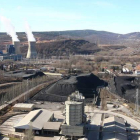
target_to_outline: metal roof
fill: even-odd
[[[46,122],[44,125],[43,129],[48,130],[57,130],[57,132],[60,128],[60,124],[61,126],[62,122]]]
[[[127,134],[125,125],[124,120],[125,119],[121,118],[114,116],[116,117],[110,117],[104,120],[103,135],[103,140],[127,140]]]
[[[33,130],[41,130],[46,122],[48,122],[53,115],[54,115],[53,112],[43,109],[39,109],[39,110],[32,111],[25,116],[21,121],[14,126],[14,128],[21,129],[28,129],[32,127]]]
[[[35,105],[33,104],[20,103],[17,103],[19,104],[15,104],[14,107],[21,108],[31,108]]]

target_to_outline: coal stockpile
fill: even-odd
[[[41,76],[39,77],[46,75],[44,73],[39,70],[19,70],[21,71],[16,71],[8,72],[3,75],[6,77],[14,77],[26,79],[30,79],[35,78],[39,76]]]
[[[115,78],[111,80],[109,85],[110,89],[113,93],[115,93],[120,96],[129,101],[133,103],[135,103],[136,89],[135,78],[137,77],[129,76],[119,76],[121,77],[117,76],[119,77],[113,77]]]
[[[106,86],[108,85],[107,82],[104,81],[99,79],[98,77],[93,74],[82,74],[84,75],[74,76],[69,77],[71,78],[63,79],[52,85],[44,89],[37,94],[32,98],[32,100],[41,101],[53,101],[55,102],[66,101],[68,96],[73,92],[77,90],[81,93],[87,98],[93,97],[95,93],[96,94],[97,94],[96,89],[99,87]]]

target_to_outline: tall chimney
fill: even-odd
[[[20,41],[13,41],[13,44],[15,48],[15,54],[21,54],[20,49]]]
[[[31,59],[38,57],[37,56],[36,47],[35,49],[36,42],[34,41],[29,41],[28,43],[29,47],[28,45],[28,50],[26,58]]]

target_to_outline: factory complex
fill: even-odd
[[[20,51],[20,42],[18,41],[19,42],[15,41],[17,42],[13,42],[13,44],[9,45],[7,45],[6,50],[6,52],[1,51],[0,56],[0,61],[6,60],[8,59],[16,61],[21,61],[23,58]],[[34,41],[29,41],[28,44],[29,45],[27,54],[26,58],[29,59],[35,59],[37,56],[37,54],[35,46],[36,42]]]
[[[35,108],[34,104],[29,104],[21,103],[15,104],[14,108],[13,106],[13,111],[17,112],[21,111],[22,112],[26,112],[28,111],[29,113],[15,125],[14,124],[15,132],[20,132],[24,133],[26,130],[31,129],[33,130],[35,135],[45,135],[50,134],[57,135],[61,135],[69,137],[81,137],[85,135],[85,128],[86,120],[86,116],[84,112],[84,102],[85,98],[82,95],[82,94],[77,91],[73,93],[68,97],[68,101],[65,102],[65,119],[60,121],[59,119],[54,117],[54,113],[45,109],[40,109],[34,110]]]
[[[25,116],[19,123],[14,126],[16,132],[25,132],[26,130],[31,128],[34,132],[35,134],[42,135],[51,133],[57,135],[55,134],[59,134],[60,128],[60,126],[62,122],[55,122],[54,119],[54,113],[50,111],[42,109],[38,109],[40,110],[36,110],[32,111]]]

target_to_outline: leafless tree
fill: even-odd
[[[49,82],[55,78],[50,78],[46,76],[42,76],[44,77],[39,77],[34,79],[28,80],[26,80],[22,82],[7,89],[5,93],[1,96],[0,97],[0,105],[2,105],[6,102],[8,102],[15,98],[16,97],[29,90],[32,88],[33,88],[40,84],[47,82]]]
[[[105,89],[106,88],[102,89],[100,93],[101,103],[101,109],[103,110],[107,110],[107,106],[106,99],[107,90]]]
[[[30,128],[29,129],[25,131],[25,135],[23,140],[34,140],[34,134],[31,123],[30,124]]]

